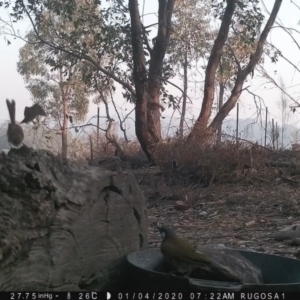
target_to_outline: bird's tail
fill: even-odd
[[[239,277],[230,269],[223,265],[215,261],[212,261],[211,270],[211,272],[218,274],[219,274],[225,278],[229,281],[233,281],[241,283],[243,283]]]

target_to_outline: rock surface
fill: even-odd
[[[294,225],[286,227],[277,232],[274,237],[276,240],[281,241],[298,238],[300,238],[300,224],[294,224]]]
[[[75,291],[86,289],[84,282],[97,274],[98,283],[97,290],[103,290],[116,285],[122,273],[121,263],[124,256],[131,252],[147,248],[148,242],[147,233],[148,227],[147,220],[146,201],[136,182],[134,176],[130,173],[109,171],[95,166],[68,164],[63,166],[52,153],[44,150],[34,150],[24,146],[19,149],[12,149],[0,162],[0,290],[5,291],[17,290],[62,291]]]
[[[263,279],[262,274],[260,269],[253,265],[253,264],[237,251],[234,251],[234,249],[225,247],[221,247],[214,245],[208,245],[204,246],[200,245],[197,245],[197,250],[212,258],[216,262],[220,264],[233,274],[233,276],[239,278],[242,283],[253,284],[263,284]],[[205,279],[210,279],[209,277]]]

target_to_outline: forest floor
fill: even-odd
[[[155,226],[170,225],[174,227],[180,236],[195,244],[222,244],[226,246],[237,248],[247,248],[262,252],[295,257],[300,247],[291,246],[286,242],[279,242],[274,239],[274,234],[284,227],[294,224],[300,223],[300,198],[299,189],[286,183],[264,183],[252,185],[246,184],[211,185],[205,188],[187,188],[180,186],[168,186],[162,178],[149,175],[149,169],[141,169],[133,171],[147,200],[149,220],[149,247],[159,247],[162,240]]]

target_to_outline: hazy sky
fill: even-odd
[[[15,98],[17,105],[17,120],[21,120],[23,115],[24,107],[31,105],[30,94],[26,89],[22,78],[18,73],[16,69],[16,64],[18,60],[18,50],[25,44],[21,40],[9,38],[12,43],[9,47],[4,40],[4,36],[0,36],[0,80],[1,84],[0,93],[0,120],[8,120],[8,113],[5,102],[5,98]],[[281,75],[290,94],[296,99],[300,99],[300,77],[289,64],[281,58],[279,63],[272,65],[267,57],[265,64],[265,68],[274,79],[278,82]],[[246,82],[245,86],[250,86],[251,91],[256,93],[263,97],[265,103],[268,107],[271,115],[280,123],[280,112],[276,103],[280,98],[280,94],[277,88],[269,84],[265,84],[265,81],[255,76],[254,80]],[[299,67],[300,58],[299,51],[288,34],[278,28],[272,30],[268,38],[268,40],[275,44],[290,61]],[[300,11],[289,1],[285,0],[282,4],[277,20],[287,27],[295,28],[300,31]],[[249,118],[255,115],[256,110],[254,105],[253,98],[245,91],[240,98],[240,118]],[[157,8],[157,1],[151,0],[145,0],[145,24],[155,23]],[[202,102],[198,99],[188,110],[188,117],[190,118],[198,116]],[[28,22],[23,21],[22,24],[18,24],[15,28],[23,32],[30,28]],[[96,113],[96,105],[91,104],[87,120]],[[124,101],[119,90],[115,95],[119,105],[123,105]],[[166,117],[165,122],[169,120],[172,114],[172,110],[166,110],[162,115]],[[7,20],[7,11],[0,7],[0,17]],[[299,111],[293,115],[291,122],[295,125],[298,121]],[[270,12],[274,2],[273,0],[264,0]],[[295,32],[293,35],[300,45],[300,34],[296,35]],[[176,89],[171,87],[170,90],[177,94],[181,94]],[[174,79],[173,82],[181,86],[181,81]],[[131,109],[129,103],[122,106]],[[233,119],[235,114],[235,109],[231,114]],[[132,131],[133,125],[131,122],[130,126]],[[201,94],[196,97],[201,99]],[[180,116],[175,114],[175,119]],[[144,1],[140,1],[141,5]]]

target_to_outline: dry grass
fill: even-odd
[[[263,173],[267,173],[267,167],[264,163],[270,154],[270,150],[261,148],[255,145],[236,144],[232,141],[227,141],[217,145],[211,142],[204,143],[190,142],[186,140],[170,143],[162,143],[158,146],[156,156],[156,161],[166,176],[172,176],[176,178],[175,183],[191,184],[203,186],[207,186],[213,183],[223,184],[224,183],[235,183],[247,180]],[[172,166],[172,161],[176,163],[177,167]]]
[[[261,182],[268,183],[282,181],[297,185],[298,183],[297,177],[300,173],[300,151],[287,150],[282,152],[278,152],[247,142],[240,141],[237,146],[235,140],[230,140],[220,143],[216,143],[214,136],[203,136],[196,141],[169,139],[158,144],[156,149],[155,158],[158,167],[163,174],[164,182],[167,186],[179,186],[192,188],[205,187],[215,184],[253,184]],[[73,144],[69,149],[69,154],[72,159],[89,160],[91,157],[91,145],[90,141],[92,140],[93,158],[115,155],[115,147],[107,141],[105,137],[100,137],[99,144],[97,148],[97,141],[95,133],[90,136]],[[137,140],[127,143],[118,142],[124,152],[120,156],[121,160],[128,162],[128,168],[139,168],[148,166],[147,159],[140,146]]]
[[[298,250],[284,243],[275,241],[272,235],[283,227],[297,222],[300,210],[299,194],[298,190],[300,185],[300,151],[286,151],[278,152],[248,143],[241,143],[237,146],[235,141],[227,141],[216,146],[215,140],[207,138],[205,142],[171,141],[162,142],[157,146],[155,158],[158,166],[153,168],[139,167],[133,170],[138,182],[146,197],[148,205],[150,247],[158,247],[161,241],[160,237],[155,228],[158,224],[168,224],[174,226],[180,234],[195,243],[222,243],[229,246],[250,248],[265,252],[287,255],[292,255]],[[141,149],[139,143],[135,141],[128,144],[122,144],[122,148],[126,156],[140,159]],[[114,155],[114,148],[108,151],[104,140],[103,145],[98,155]],[[88,139],[83,146],[85,155],[89,157],[90,147]],[[174,161],[177,165],[175,169]]]
[[[156,169],[147,169],[135,170],[134,173],[148,201],[149,227],[149,247],[159,247],[161,239],[155,227],[162,224],[174,226],[181,235],[195,244],[216,244],[220,243],[230,247],[249,248],[262,252],[286,255],[294,257],[298,252],[298,247],[293,247],[288,243],[274,240],[274,234],[286,226],[297,223],[300,210],[299,192],[300,182],[300,151],[286,151],[278,152],[255,145],[245,144],[237,146],[234,142],[227,141],[216,147],[208,143],[203,145],[195,143],[190,145],[186,142],[176,142],[170,143],[163,143],[158,146],[156,157],[161,173]],[[206,186],[201,181],[201,173],[205,178],[205,173],[198,171],[206,169],[212,175],[212,179]],[[179,171],[172,168],[171,160],[177,161]],[[198,179],[195,174],[199,175]]]

